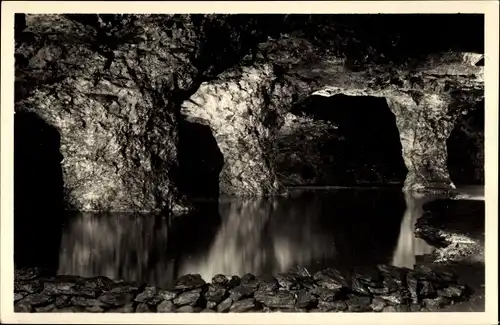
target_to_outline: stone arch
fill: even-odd
[[[402,185],[407,172],[402,156],[402,149],[395,117],[384,97],[364,96],[351,96],[340,93],[327,97],[313,94],[293,106],[289,113],[294,117],[289,118],[277,140],[278,150],[276,169],[281,181],[289,185],[384,186],[397,184]]]

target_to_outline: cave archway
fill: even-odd
[[[455,122],[455,126],[447,140],[447,149],[448,155],[447,164],[451,179],[456,185],[484,185],[484,125],[485,121],[484,110],[484,99],[473,109],[468,112],[464,110],[459,116]]]
[[[179,157],[179,163],[180,179],[179,183],[181,191],[193,199],[210,199],[217,198],[219,194],[219,175],[222,169],[224,162],[224,158],[218,146],[211,129],[206,125],[182,119],[179,124],[179,147],[178,151]]]
[[[63,158],[60,152],[60,136],[58,131],[33,113],[15,113],[14,120],[14,259],[17,267],[41,267],[51,272],[57,270],[59,250],[62,231],[64,202],[63,189],[63,180],[61,162]]]
[[[354,96],[338,95],[327,97],[313,95],[294,105],[290,112],[299,119],[295,126],[285,125],[285,136],[278,136],[276,170],[281,181],[288,186],[314,185],[323,186],[376,186],[403,185],[407,172],[402,155],[402,149],[395,117],[384,98],[365,96]]]

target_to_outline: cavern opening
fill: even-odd
[[[14,118],[14,218],[15,262],[17,266],[39,266],[55,272],[57,268],[59,249],[63,219],[63,180],[61,162],[63,158],[60,152],[60,136],[57,130],[32,113],[15,113]]]
[[[292,118],[286,121],[278,136],[276,166],[277,175],[283,183],[288,186],[314,185],[319,186],[378,186],[403,185],[407,171],[403,161],[401,144],[394,114],[390,110],[385,99],[376,97],[336,95],[331,97],[311,96],[293,106],[291,110]]]
[[[222,169],[224,163],[224,159],[215,139],[209,126],[198,123],[192,122],[182,119],[179,124],[179,147],[180,187],[182,192],[192,198],[217,198],[219,194],[219,175]]]
[[[485,121],[484,110],[484,100],[477,104],[474,108],[469,111],[464,110],[457,119],[455,126],[447,140],[447,149],[448,155],[447,164],[451,179],[455,184],[462,185],[484,185],[484,125]]]

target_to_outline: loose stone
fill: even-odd
[[[255,299],[253,298],[249,298],[234,302],[231,306],[229,310],[229,312],[234,312],[238,313],[245,312],[252,310],[256,308]]]
[[[162,301],[157,307],[157,312],[160,313],[170,313],[175,311],[176,309],[174,304],[172,301],[164,300],[166,301]]]
[[[317,298],[305,290],[299,290],[296,295],[296,303],[295,307],[300,308],[307,308],[317,302]]]
[[[370,296],[371,294],[368,288],[359,280],[355,277],[352,280],[352,291],[356,292],[361,294]]]
[[[276,279],[279,285],[280,286],[285,289],[289,290],[294,289],[298,289],[299,285],[297,280],[293,275],[286,273],[279,273],[276,277]]]
[[[28,294],[26,293],[21,293],[18,292],[14,293],[14,301],[16,302],[20,300]]]
[[[212,279],[212,283],[214,284],[223,285],[223,286],[227,284],[229,281],[229,280],[226,276],[221,274],[216,274]]]
[[[432,299],[429,298],[423,299],[423,303],[424,303],[426,308],[427,308],[431,311],[435,311],[445,306],[449,303],[448,299],[440,296],[439,297]]]
[[[160,289],[157,293],[158,297],[162,299],[163,300],[170,300],[174,299],[177,295],[177,292],[173,291]]]
[[[78,296],[76,296],[71,298],[71,304],[75,306],[85,307],[96,306],[102,307],[107,305],[103,302],[97,299],[93,298],[89,298]]]
[[[441,296],[448,298],[454,299],[459,298],[463,296],[465,291],[465,287],[460,285],[454,284],[453,284],[443,289],[439,290],[438,291],[438,295]]]
[[[291,292],[284,290],[280,290],[275,292],[265,292],[259,291],[255,293],[255,299],[259,302],[271,308],[293,308],[295,304],[295,296]]]
[[[93,313],[100,313],[105,311],[106,310],[99,306],[92,306],[88,307],[85,307],[85,311]]]
[[[189,274],[181,277],[177,279],[173,288],[181,290],[192,289],[198,288],[205,285],[206,284],[199,274]]]
[[[342,312],[347,310],[348,309],[347,305],[345,301],[333,301],[329,302],[325,301],[319,301],[318,304],[318,310],[321,312]]]
[[[15,312],[24,313],[28,313],[32,311],[33,309],[32,305],[27,302],[20,301],[14,305],[14,310]]]
[[[370,311],[372,310],[370,306],[371,304],[371,297],[365,296],[363,296],[351,295],[347,301],[346,302],[349,312],[363,312]]]
[[[216,313],[216,311],[212,309],[207,308],[205,309],[204,309],[200,312],[203,313]]]
[[[139,294],[135,297],[134,301],[141,303],[142,302],[146,302],[152,300],[156,295],[157,291],[156,287],[150,286],[149,286],[145,288],[144,291]]]
[[[173,299],[174,304],[181,306],[186,305],[190,305],[194,306],[197,302],[199,299],[201,295],[201,289],[195,289],[193,290],[184,292],[180,294],[180,295]]]
[[[123,293],[107,292],[100,296],[98,299],[102,302],[108,305],[117,307],[125,305],[132,302],[134,298],[133,294],[127,293]]]
[[[219,284],[211,284],[213,285],[209,285],[207,292],[205,292],[204,296],[207,301],[212,301],[218,303],[222,301],[225,297],[227,293],[226,289],[223,285]]]
[[[421,281],[421,288],[419,294],[422,297],[426,297],[431,298],[435,297],[436,293],[436,292],[433,285],[430,281]]]
[[[259,283],[254,275],[247,273],[241,279],[240,286],[248,288],[253,289],[255,290],[259,285]]]
[[[374,312],[381,312],[387,304],[384,299],[378,298],[380,297],[376,297],[375,298],[374,297],[370,306]]]
[[[136,308],[136,312],[139,313],[147,313],[151,312],[151,310],[150,306],[146,303],[139,303]]]
[[[334,290],[338,289],[347,288],[348,286],[347,282],[343,276],[342,276],[338,270],[332,269],[325,269],[327,270],[319,271],[314,274],[313,278],[317,284],[328,289]]]
[[[220,312],[225,312],[229,311],[230,308],[233,302],[231,298],[228,298],[223,301],[217,306],[217,311]]]
[[[49,296],[44,293],[37,293],[35,294],[31,294],[24,297],[23,300],[24,301],[29,304],[33,306],[37,306],[44,305],[48,304],[54,301],[54,297],[53,296]]]
[[[255,291],[251,288],[242,286],[238,286],[233,289],[230,290],[230,293],[229,298],[230,298],[234,301],[240,300],[242,298],[250,297],[254,292]]]
[[[50,295],[62,295],[60,294],[69,295],[75,295],[76,293],[75,286],[76,288],[76,283],[66,282],[48,282],[44,283],[44,292],[45,292]]]
[[[191,313],[195,312],[195,308],[194,310],[193,306],[185,305],[186,306],[182,306],[177,309],[177,312],[182,313]]]
[[[49,305],[37,307],[35,307],[35,311],[38,312],[48,312],[52,311],[55,307],[55,305],[53,304],[49,304]]]

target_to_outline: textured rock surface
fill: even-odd
[[[88,312],[228,312],[313,312],[317,310],[324,312],[420,311],[424,308],[436,310],[458,301],[462,301],[468,298],[468,288],[457,282],[453,274],[433,270],[418,265],[415,270],[411,270],[381,265],[378,269],[368,270],[359,270],[351,274],[350,278],[356,281],[356,286],[386,289],[384,294],[373,294],[367,291],[362,293],[346,281],[339,271],[331,269],[320,271],[312,276],[306,271],[297,273],[295,269],[276,278],[271,276],[259,277],[249,274],[242,277],[240,285],[232,288],[231,281],[221,281],[222,275],[213,278],[211,283],[205,283],[199,275],[186,275],[178,279],[165,296],[164,290],[148,285],[136,285],[134,291],[126,292],[115,289],[124,287],[123,282],[113,281],[104,277],[88,278],[66,276],[25,278],[29,270],[17,270],[15,281],[15,296],[14,307],[16,312],[61,312],[65,311]],[[414,278],[415,286],[423,289],[415,292],[401,278]],[[38,281],[45,284],[27,292],[28,284]],[[95,294],[90,298],[84,288],[93,288]],[[280,284],[271,287],[267,286],[271,282]],[[438,290],[429,290],[431,286]],[[388,286],[389,282],[397,285]]]
[[[266,92],[249,92],[238,88],[237,83],[252,77],[256,83],[265,75],[272,79],[267,65],[255,66],[249,75],[244,73],[235,81],[232,73],[213,84],[208,83],[201,87],[190,102],[184,103],[188,115],[203,118],[218,133],[223,116],[232,116],[230,107],[238,106],[238,98],[251,95],[253,102],[262,103],[271,96],[275,122],[268,132],[261,132],[259,137],[275,146],[275,137],[284,120],[284,114],[291,108],[290,104],[304,99],[311,95],[331,97],[336,95],[381,97],[385,99],[395,117],[401,143],[404,162],[408,171],[405,182],[405,189],[415,191],[455,189],[446,165],[448,159],[446,142],[461,111],[473,110],[477,102],[483,101],[484,95],[483,67],[474,65],[481,59],[481,55],[472,53],[440,53],[426,56],[415,62],[400,66],[368,65],[355,71],[336,55],[328,53],[319,59],[313,55],[322,51],[303,39],[289,37],[281,43],[269,42],[262,44],[268,55],[267,60],[275,60],[273,64],[290,65],[275,81],[273,89],[279,89],[279,96],[272,96],[271,89]],[[258,166],[253,173],[247,172],[247,177],[237,181],[236,187],[244,186],[240,193],[268,194],[269,183],[275,179],[273,171],[269,169],[269,159],[274,159],[272,148],[268,155],[262,154],[264,147],[247,135],[247,140],[240,143],[244,148],[237,151],[252,149],[254,153],[250,166]],[[240,135],[247,134],[249,129],[262,128],[262,124],[256,122],[255,114],[262,121],[266,116],[268,110],[253,110],[252,117],[248,117],[244,108],[236,125]],[[231,146],[230,138],[238,138],[232,124],[223,127],[233,135],[218,141],[220,147]],[[226,150],[225,159],[228,167],[238,165],[231,158],[237,153]],[[293,48],[304,50],[302,57],[293,57]],[[221,186],[221,192],[234,194],[237,190]],[[244,165],[231,174],[223,171],[223,175],[246,175],[240,171]],[[227,107],[224,113],[217,113],[221,107]],[[263,178],[269,179],[261,184]],[[222,183],[228,182],[223,177]]]
[[[387,72],[371,77],[372,72],[368,72],[352,74],[340,81],[331,81],[340,85],[330,86],[314,94],[326,96],[332,96],[340,94],[355,96],[363,95],[367,96],[384,97],[395,116],[401,140],[403,158],[408,171],[404,187],[409,190],[444,189],[451,189],[455,187],[451,180],[447,167],[447,153],[446,140],[450,134],[460,110],[466,110],[473,109],[475,102],[483,100],[483,67],[473,66],[466,59],[468,54],[463,54],[451,56],[445,54],[441,57],[428,57],[429,62],[423,63],[419,66],[417,72]],[[436,64],[440,68],[433,68]]]
[[[153,17],[138,19],[86,21],[81,22],[58,15],[27,15],[26,25],[17,49],[17,64],[22,66],[16,75],[18,81],[17,90],[30,93],[17,95],[23,99],[16,103],[16,109],[36,112],[47,123],[57,128],[61,136],[62,165],[66,198],[69,208],[79,210],[126,210],[139,211],[160,210],[173,207],[175,203],[174,187],[168,173],[175,171],[176,151],[176,139],[175,112],[172,99],[168,97],[175,71],[183,71],[183,79],[178,82],[185,86],[193,81],[188,69],[179,67],[186,59],[186,53],[178,59],[173,57],[169,48],[162,45],[167,39],[172,46],[181,41],[189,42],[189,31],[175,30],[180,34],[176,38],[167,36]],[[108,49],[99,48],[102,36],[115,40]],[[38,87],[29,90],[35,83]]]
[[[277,121],[272,118],[277,116],[276,109],[273,104],[289,97],[285,90],[274,85],[275,77],[271,65],[245,67],[240,71],[232,71],[221,75],[217,81],[202,84],[198,90],[188,101],[183,103],[182,113],[196,121],[210,126],[220,149],[224,157],[224,165],[220,175],[220,192],[227,194],[249,195],[274,194],[278,191],[278,183],[273,168],[270,164],[268,145],[272,140],[273,130],[276,126]]]
[[[485,202],[478,200],[461,200],[463,201],[441,199],[424,205],[424,214],[417,221],[415,225],[415,234],[432,245],[439,247],[434,253],[435,262],[443,263],[450,262],[456,262],[479,263],[484,262],[484,228]],[[469,220],[471,215],[477,216],[473,221]]]
[[[246,37],[247,33],[239,20],[228,17],[171,15],[19,15],[16,25],[16,111],[34,112],[59,132],[61,140],[62,167],[67,208],[78,210],[142,211],[169,210],[182,210],[185,206],[176,184],[179,105],[201,82],[238,61],[240,53],[246,53],[248,46],[232,36]]]
[[[275,138],[291,105],[313,94],[324,96],[344,95],[384,97],[394,113],[401,140],[404,161],[408,172],[404,187],[409,190],[449,189],[454,187],[447,168],[446,140],[454,127],[457,114],[468,110],[483,97],[483,67],[475,65],[481,58],[481,45],[470,46],[450,35],[461,34],[454,29],[470,25],[457,21],[443,25],[438,17],[415,36],[403,26],[413,18],[397,17],[386,25],[377,23],[367,16],[353,20],[345,16],[282,15],[278,16],[226,15],[27,15],[16,21],[16,112],[33,112],[59,132],[62,171],[67,208],[81,210],[147,211],[164,210],[183,211],[187,205],[179,189],[178,128],[182,104],[188,119],[210,126],[224,159],[220,180],[220,192],[241,195],[265,195],[279,193],[280,187],[273,165]],[[399,26],[403,31],[388,33],[383,26]],[[441,33],[433,38],[434,28],[438,22]]]

